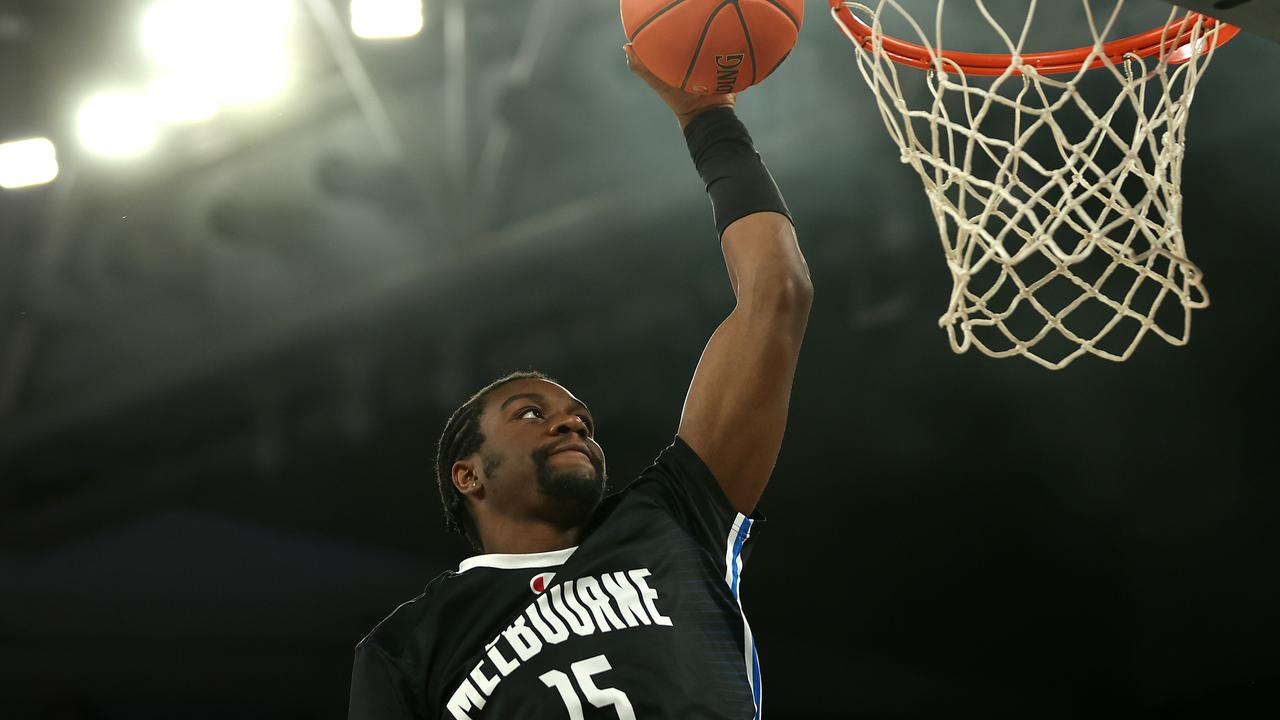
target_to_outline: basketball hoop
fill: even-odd
[[[1238,28],[1202,15],[1172,10],[1163,26],[1108,42],[1124,0],[1099,24],[1088,0],[1081,0],[1094,44],[1058,52],[1023,52],[1038,3],[1028,0],[1021,31],[1010,35],[979,0],[975,7],[1006,48],[1005,54],[942,50],[943,0],[936,0],[935,37],[931,39],[898,0],[884,0],[871,4],[830,0],[833,18],[855,47],[859,70],[876,97],[885,126],[901,151],[901,161],[917,170],[930,201],[954,284],[948,311],[939,320],[957,354],[975,346],[990,357],[1024,356],[1048,368],[1058,370],[1086,352],[1113,361],[1127,360],[1146,333],[1153,332],[1175,346],[1189,340],[1191,311],[1209,306],[1200,271],[1187,257],[1181,230],[1181,168],[1187,119],[1195,87],[1217,48],[1238,34]],[[882,24],[889,13],[913,32],[917,43],[886,35]],[[897,65],[928,72],[900,79]],[[1102,102],[1094,97],[1097,83],[1105,83]],[[923,97],[915,109],[907,99],[917,94]]]

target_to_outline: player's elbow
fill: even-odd
[[[802,266],[791,271],[774,273],[760,279],[750,297],[751,304],[755,309],[776,317],[785,319],[789,318],[802,322],[807,320],[812,303],[814,291],[807,269]]]
[[[780,303],[783,309],[807,316],[812,305],[814,290],[807,268],[788,274],[781,284],[779,292]]]
[[[786,314],[807,317],[812,303],[814,291],[808,266],[795,238],[794,232],[788,223],[784,234],[788,241],[783,243],[777,257],[767,264],[768,269],[762,275],[762,281],[775,307]]]

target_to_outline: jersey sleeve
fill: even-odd
[[[765,520],[759,512],[753,512],[750,517],[744,516],[733,507],[716,479],[696,452],[682,439],[677,436],[671,445],[662,452],[653,465],[642,473],[628,490],[645,494],[669,512],[697,543],[720,558],[727,569],[742,562],[753,525]]]
[[[410,693],[406,680],[401,671],[382,649],[368,639],[357,645],[353,667],[348,720],[419,720],[411,709]]]

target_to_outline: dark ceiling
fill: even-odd
[[[732,303],[704,194],[668,111],[626,71],[616,3],[593,0],[429,0],[425,33],[409,41],[356,43],[339,26],[343,3],[299,2],[294,83],[285,102],[169,132],[147,158],[108,164],[77,151],[70,117],[93,83],[127,81],[138,69],[133,30],[144,1],[0,0],[0,141],[42,133],[58,143],[62,174],[52,186],[0,193],[0,660],[3,718],[344,717],[352,647],[383,615],[468,554],[460,538],[444,535],[431,468],[434,441],[447,414],[483,382],[516,368],[542,368],[593,405],[615,487],[640,471],[669,442],[701,346]],[[1197,93],[1184,166],[1185,238],[1213,296],[1183,349],[1149,338],[1124,365],[1086,358],[1055,374],[1025,361],[952,354],[937,324],[951,287],[920,181],[901,163],[825,2],[811,0],[799,46],[772,79],[740,97],[740,112],[789,200],[817,289],[785,446],[763,506],[768,518],[745,576],[745,602],[760,641],[769,717],[1278,717],[1280,481],[1276,181],[1280,158],[1280,46],[1246,34],[1221,51]]]

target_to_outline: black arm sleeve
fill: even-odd
[[[714,221],[720,236],[732,222],[751,214],[768,211],[792,218],[780,191],[756,150],[750,136],[731,108],[723,107],[704,112],[686,126],[684,132],[691,156],[711,199]]]

